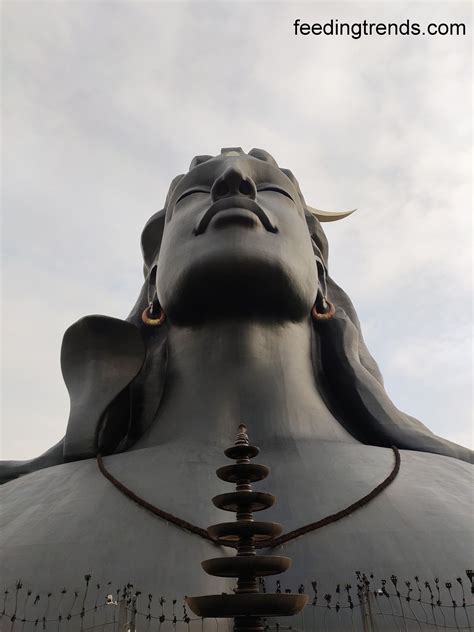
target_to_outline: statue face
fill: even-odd
[[[287,320],[300,320],[308,316],[317,294],[317,272],[303,207],[296,189],[288,177],[272,164],[244,154],[236,155],[231,153],[211,159],[194,168],[182,178],[169,201],[157,271],[157,291],[160,302],[172,321],[179,323],[188,323],[223,317],[248,315],[264,319]]]

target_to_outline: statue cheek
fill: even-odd
[[[188,243],[192,238],[192,222],[186,221],[184,217],[175,217],[166,224],[164,231],[157,263],[158,271],[158,278],[166,275],[169,268],[178,263],[176,260],[179,256],[183,257],[183,252],[188,248]]]

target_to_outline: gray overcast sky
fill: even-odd
[[[329,210],[359,207],[351,218],[325,227],[330,244],[330,273],[354,301],[370,351],[381,366],[388,391],[395,403],[439,434],[464,445],[472,445],[471,302],[471,153],[472,23],[470,3],[285,3],[43,2],[3,2],[4,141],[3,196],[3,458],[32,458],[63,436],[68,414],[68,396],[60,374],[59,355],[63,331],[83,314],[98,313],[125,318],[134,302],[142,282],[139,235],[150,214],[162,207],[171,177],[186,170],[194,154],[218,153],[222,146],[264,147],[297,176],[308,204]],[[308,22],[341,21],[428,22],[466,22],[467,37],[294,37],[291,26],[296,17]]]

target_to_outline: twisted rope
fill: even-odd
[[[394,457],[394,467],[387,477],[367,494],[345,508],[335,513],[275,538],[255,544],[256,548],[272,548],[279,546],[344,518],[370,502],[391,484],[399,473],[401,461],[399,451],[396,447],[392,446]],[[106,469],[101,454],[96,457],[99,470],[120,492],[151,513],[164,520],[184,530],[199,536],[206,540],[221,546],[223,543],[211,537],[206,530],[187,521],[163,510],[140,497],[118,480]],[[225,546],[236,548],[237,545],[225,542]]]
[[[190,523],[163,510],[150,503],[133,492],[114,477],[106,468],[103,462],[102,456],[98,453],[97,458],[97,463],[100,471],[116,488],[133,501],[144,508],[148,511],[162,519],[177,526],[182,529],[199,536],[214,543],[217,542],[209,536],[206,530]]]
[[[401,463],[399,450],[395,447],[392,447],[395,460],[393,468],[390,474],[384,480],[365,496],[343,509],[333,514],[331,514],[319,520],[289,532],[271,540],[265,544],[265,547],[273,547],[281,545],[339,520],[345,517],[367,504],[377,496],[393,482],[399,472]]]

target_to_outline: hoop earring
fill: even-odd
[[[164,323],[166,319],[166,314],[160,306],[160,311],[157,318],[153,318],[152,314],[153,312],[153,302],[150,302],[148,306],[144,310],[142,313],[142,322],[148,326],[160,326]]]
[[[326,321],[332,319],[336,312],[335,305],[326,298],[325,301],[328,306],[328,311],[323,313],[318,312],[317,309],[316,302],[311,311],[311,315],[314,321]]]

